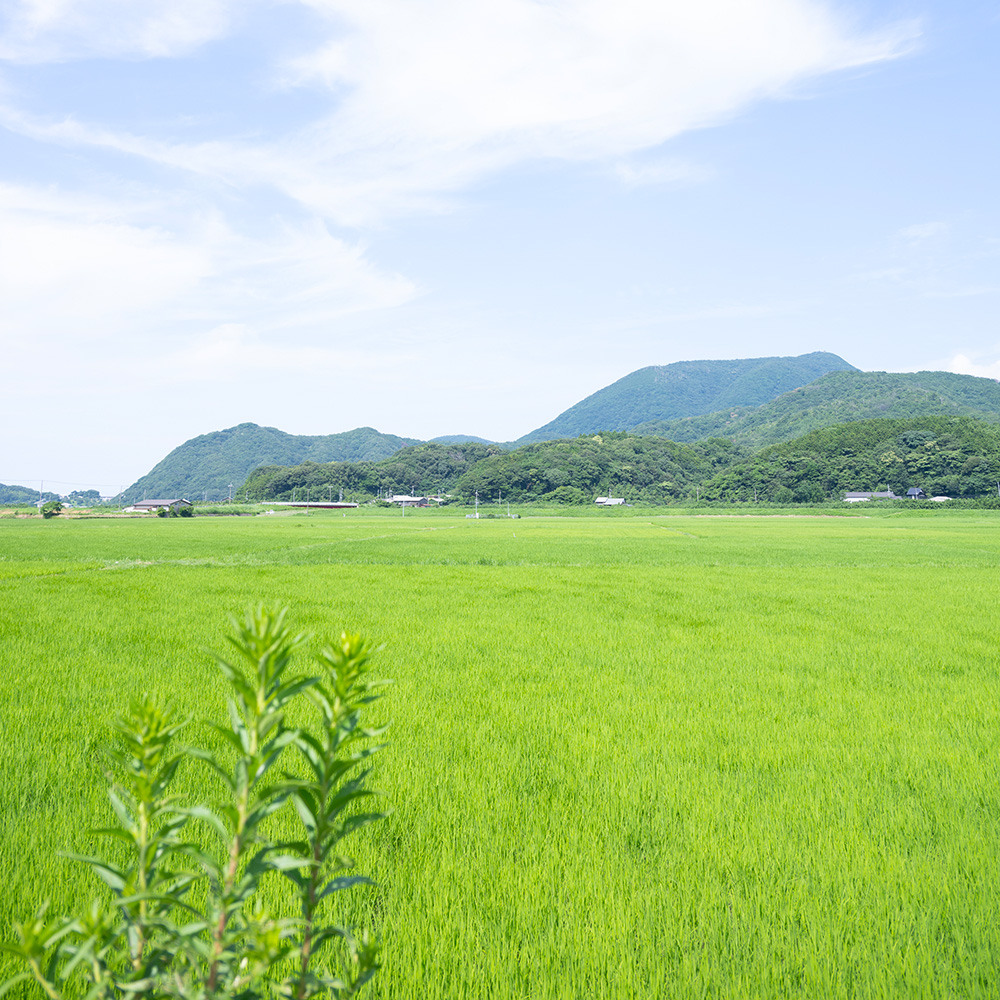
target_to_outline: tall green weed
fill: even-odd
[[[111,892],[74,915],[50,917],[44,903],[32,918],[14,926],[18,941],[1,945],[23,968],[0,988],[1,993],[32,979],[48,998],[176,997],[191,1000],[225,997],[345,998],[355,996],[378,970],[378,944],[370,935],[336,923],[330,911],[331,896],[371,880],[352,872],[354,861],[341,852],[346,837],[385,815],[362,807],[370,797],[368,759],[381,748],[371,742],[385,731],[362,724],[363,713],[380,695],[380,684],[369,677],[370,648],[359,636],[345,633],[317,655],[314,675],[292,672],[292,658],[304,639],[287,628],[284,613],[257,609],[236,625],[232,658],[215,657],[228,687],[229,724],[211,723],[218,745],[176,745],[185,724],[147,697],[134,699],[114,724],[120,740],[108,753],[111,803],[117,823],[93,832],[110,845],[103,856],[68,855],[87,865]],[[214,800],[189,802],[174,789],[180,767],[199,765],[215,775],[219,794]],[[274,915],[260,903],[262,888],[283,881],[298,915]],[[297,837],[274,841],[272,817],[288,806],[298,819]],[[304,700],[312,710],[312,726],[289,725],[288,710]],[[297,769],[289,755],[301,758]]]

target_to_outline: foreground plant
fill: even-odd
[[[371,880],[351,872],[355,863],[341,852],[342,840],[385,814],[362,810],[360,803],[370,797],[368,759],[381,748],[371,742],[385,731],[362,725],[363,710],[379,697],[382,684],[368,677],[371,650],[360,637],[346,633],[318,655],[316,675],[294,675],[290,663],[305,638],[288,630],[284,614],[258,609],[235,627],[233,659],[215,657],[229,685],[229,725],[212,724],[224,750],[195,746],[172,749],[183,724],[145,698],[134,702],[115,723],[121,745],[109,754],[115,773],[108,793],[118,825],[93,832],[120,846],[110,859],[78,856],[112,891],[111,903],[94,902],[82,915],[49,919],[45,903],[32,920],[16,925],[17,943],[0,945],[23,962],[24,970],[0,987],[0,995],[20,983],[34,980],[48,998],[176,997],[188,1000],[217,997],[354,997],[378,969],[378,946],[370,935],[333,922],[326,909],[333,894]],[[219,801],[187,803],[173,790],[180,766],[192,762],[208,767],[222,783]],[[299,837],[282,843],[273,841],[274,816],[291,802]],[[285,722],[289,705],[309,705],[317,724],[300,729]],[[265,881],[290,915],[273,917],[257,903]],[[305,770],[305,778],[293,769],[296,756]]]

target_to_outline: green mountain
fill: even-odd
[[[19,505],[33,505],[41,499],[46,501],[60,499],[60,495],[46,491],[40,496],[39,489],[11,484],[0,484],[0,504]]]
[[[430,439],[429,443],[436,444],[464,444],[468,443],[493,444],[490,440],[471,435],[455,434],[457,435],[446,435],[440,436]]]
[[[325,499],[335,497],[343,490],[345,500],[363,502],[385,492],[418,494],[449,493],[470,503],[478,493],[482,504],[502,498],[517,502],[540,500],[568,503],[591,503],[598,494],[619,496],[632,500],[661,501],[694,494],[696,485],[747,454],[730,441],[719,439],[693,444],[680,444],[656,437],[643,437],[608,431],[601,435],[537,443],[506,452],[495,444],[423,444],[406,448],[380,462],[305,463],[291,468],[258,467],[238,491],[256,500],[289,500],[294,491],[299,498]]]
[[[144,498],[185,497],[189,499],[220,499],[229,495],[230,486],[242,483],[253,469],[261,465],[295,465],[305,461],[321,462],[375,460],[386,458],[405,446],[416,443],[415,439],[383,434],[369,427],[336,434],[316,436],[292,435],[273,428],[244,423],[227,429],[195,437],[172,451],[148,473],[123,492],[127,502]]]
[[[726,437],[752,449],[799,437],[813,430],[846,422],[878,418],[901,418],[935,415],[967,415],[990,421],[1000,421],[1000,384],[992,379],[942,372],[893,373],[846,370],[832,372],[757,407],[731,408],[688,418],[644,422],[632,428],[633,433],[659,435],[673,440],[690,442],[717,436]]]
[[[779,502],[816,501],[843,497],[844,492],[888,490],[902,496],[912,487],[920,487],[928,496],[943,495],[955,498],[995,496],[1000,475],[1000,425],[971,417],[928,416],[899,419],[877,419],[849,422],[817,430],[795,440],[772,445],[744,461],[737,462],[703,484],[702,498],[734,501],[755,499]]]
[[[831,371],[855,369],[840,357],[826,352],[815,352],[795,357],[777,357],[722,361],[687,361],[637,370],[569,408],[549,423],[523,436],[515,445],[614,430],[628,430],[644,422],[696,416],[727,408],[760,405],[785,392],[807,384]]]

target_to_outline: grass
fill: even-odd
[[[992,513],[776,518],[635,515],[474,521],[441,512],[408,511],[405,517],[317,514],[256,518],[0,522],[0,591],[8,683],[0,714],[6,762],[0,776],[0,920],[6,927],[48,895],[58,910],[95,891],[85,875],[53,852],[90,848],[86,830],[105,816],[98,752],[111,715],[134,693],[149,690],[199,718],[224,712],[215,669],[200,647],[223,648],[227,614],[259,601],[292,604],[295,622],[322,637],[347,626],[387,644],[380,671],[396,680],[387,703],[394,725],[375,783],[387,793],[393,816],[356,843],[359,862],[380,884],[352,902],[351,918],[377,922],[386,943],[386,964],[369,995],[374,998],[787,997],[992,997],[1000,993],[1000,911],[996,847],[1000,818],[1000,688],[995,631],[1000,524]]]

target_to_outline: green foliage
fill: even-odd
[[[46,491],[40,495],[38,489],[16,485],[9,485],[0,483],[0,504],[19,505],[32,505],[39,500],[48,501],[60,501],[60,495]]]
[[[58,515],[63,509],[63,504],[57,500],[50,500],[42,505],[40,509],[43,518],[48,519]]]
[[[779,357],[738,360],[688,361],[644,368],[632,373],[574,405],[549,423],[517,440],[518,445],[610,430],[628,430],[647,421],[687,417],[710,412],[724,407],[753,406],[766,402],[787,391],[811,382],[830,371],[852,368],[847,362],[835,355],[821,351],[796,357]]]
[[[98,490],[94,489],[79,491],[71,491],[67,497],[68,501],[75,506],[92,506],[102,503],[101,496]]]
[[[254,470],[237,493],[261,500],[290,500],[294,491],[299,499],[325,500],[336,499],[342,489],[347,500],[370,499],[386,493],[403,493],[418,494],[450,491],[465,472],[486,458],[503,453],[498,445],[466,442],[455,444],[421,444],[407,447],[379,462],[306,463],[291,467],[265,467]]]
[[[482,502],[504,499],[519,502],[543,501],[564,504],[592,503],[596,495],[618,491],[632,499],[658,502],[692,494],[697,483],[746,454],[742,449],[721,438],[692,445],[676,444],[653,437],[637,437],[617,431],[565,441],[545,442],[507,451],[497,445],[467,444],[450,446],[429,444],[407,448],[381,463],[342,463],[256,470],[240,490],[263,500],[290,500],[294,491],[299,499],[336,497],[341,489],[348,500],[374,499],[380,492],[408,492],[414,494],[451,493],[464,502],[472,503],[478,490]]]
[[[653,437],[641,437],[617,431],[567,440],[532,444],[485,458],[456,482],[454,492],[467,503],[478,493],[481,502],[502,497],[516,502],[548,501],[592,504],[597,495],[617,495],[632,501],[661,502],[694,495],[696,485],[745,454],[730,442],[717,440],[694,445],[680,444]]]
[[[1000,384],[991,379],[943,372],[896,373],[852,371],[832,372],[759,406],[727,408],[719,412],[673,420],[657,419],[632,427],[633,433],[652,434],[679,441],[695,441],[712,436],[725,436],[747,447],[759,448],[796,438],[812,431],[841,423],[880,418],[918,418],[935,415],[970,416],[993,422],[1000,421]]]
[[[705,498],[731,501],[757,498],[765,500],[811,502],[842,498],[845,492],[887,490],[903,495],[909,487],[920,486],[928,497],[935,495],[975,498],[995,494],[1000,474],[1000,426],[971,418],[938,416],[910,419],[882,419],[847,423],[815,431],[796,440],[771,446],[723,471],[704,484]]]
[[[111,902],[98,899],[76,916],[50,919],[44,903],[32,919],[15,925],[18,942],[1,946],[26,967],[0,990],[32,978],[51,1000],[135,996],[179,998],[352,997],[371,979],[379,965],[375,940],[331,921],[328,900],[336,893],[370,880],[349,873],[355,863],[341,853],[343,840],[385,814],[358,808],[374,794],[367,786],[369,758],[380,748],[370,742],[384,731],[362,725],[363,710],[379,697],[380,685],[369,678],[370,649],[359,636],[345,633],[317,656],[317,676],[293,674],[291,663],[304,638],[285,626],[285,613],[256,609],[235,625],[234,658],[215,657],[229,688],[229,725],[211,724],[219,740],[176,750],[173,743],[184,725],[148,698],[134,699],[114,724],[121,741],[109,754],[113,770],[108,794],[117,823],[94,832],[115,847],[102,857],[69,855],[86,864],[111,892]],[[179,768],[197,762],[214,774],[221,791],[217,801],[188,803],[175,789]],[[300,916],[273,915],[259,903],[264,886],[285,884]],[[290,803],[298,820],[300,835],[282,843],[273,840],[274,817]],[[316,724],[300,728],[287,723],[288,712],[303,701],[312,706]],[[306,778],[291,770],[272,778],[292,750],[306,763]]]

